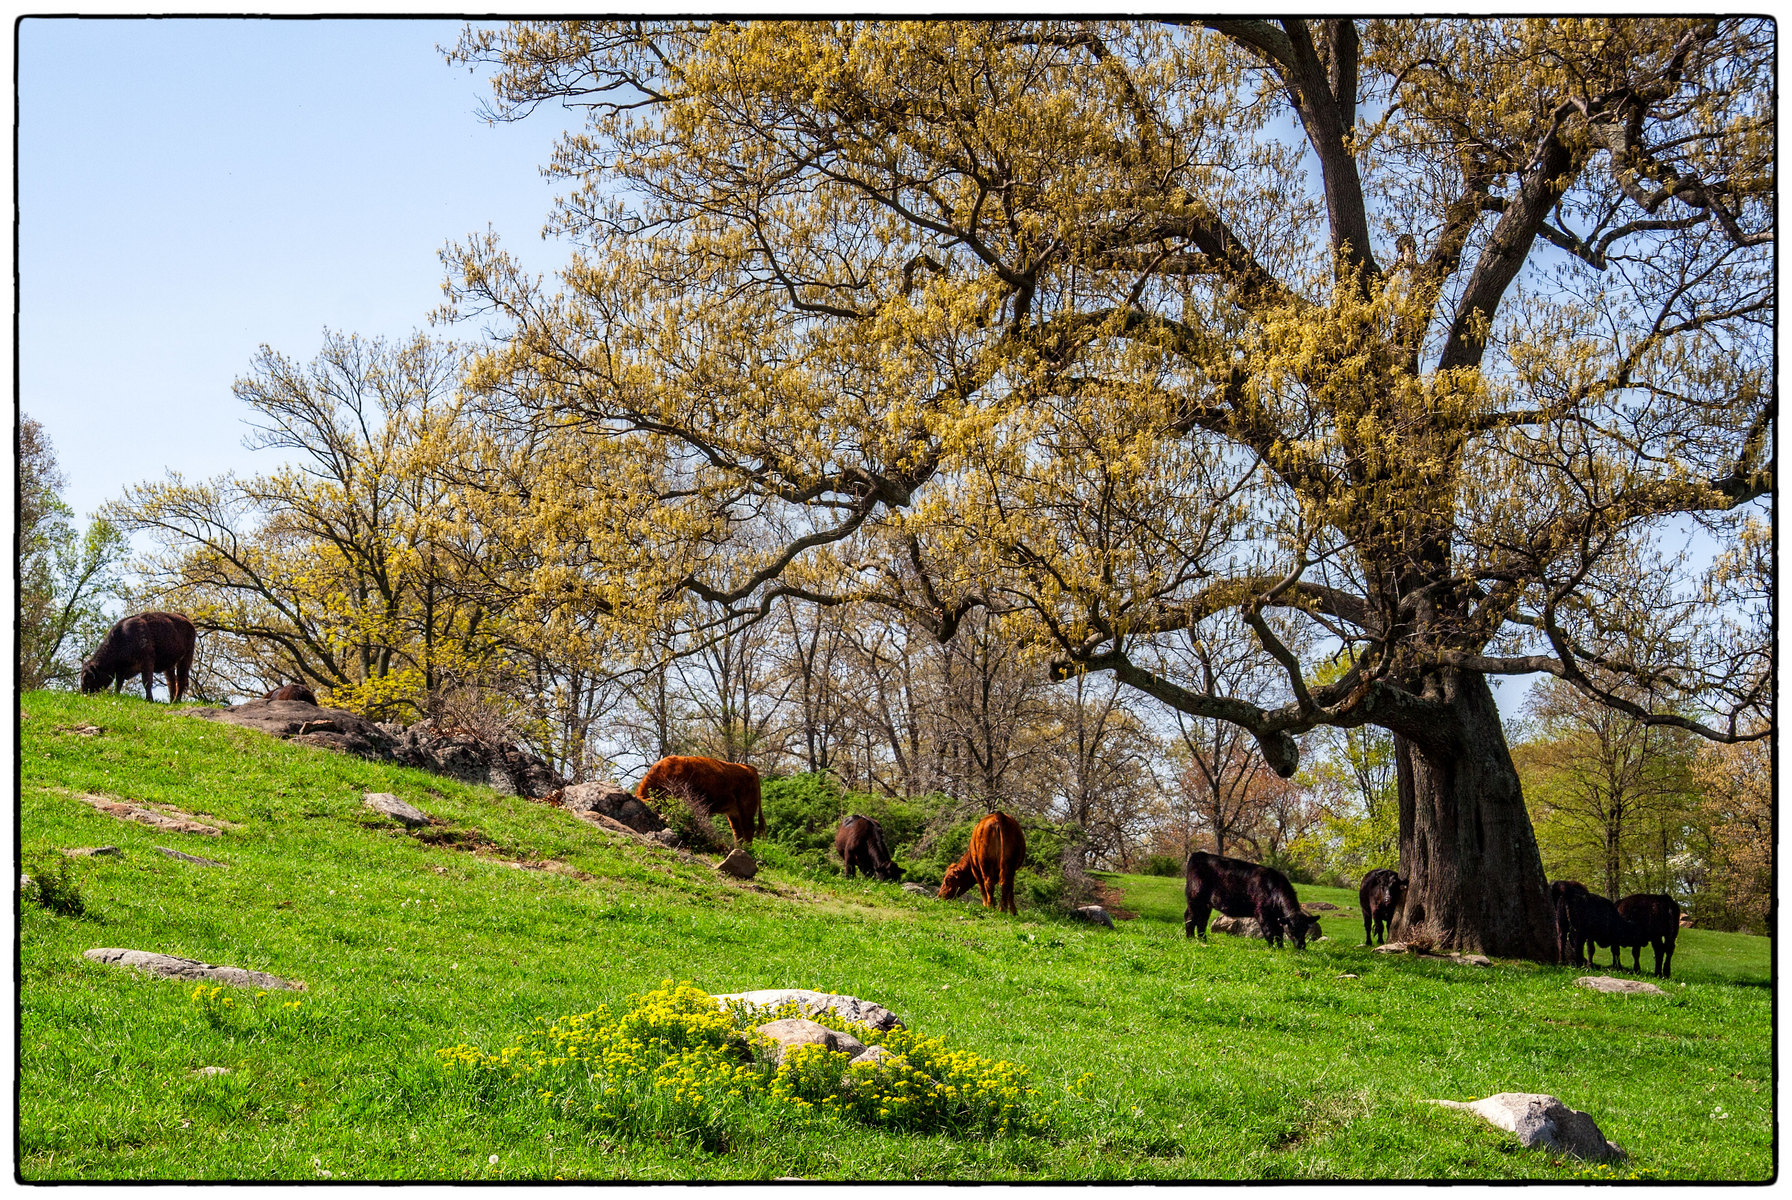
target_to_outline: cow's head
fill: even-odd
[[[1304,949],[1309,936],[1317,937],[1320,932],[1321,922],[1319,918],[1298,911],[1287,923],[1287,932],[1296,949]]]
[[[1388,884],[1388,894],[1396,909],[1403,905],[1409,886],[1409,879],[1404,876],[1397,876]]]
[[[80,689],[82,693],[90,693],[99,692],[114,682],[114,673],[90,660],[82,664],[80,676]]]
[[[943,899],[952,899],[962,894],[972,886],[974,879],[970,867],[962,863],[955,863],[946,870],[938,895]]]
[[[895,882],[901,880],[905,873],[904,869],[893,861],[889,861],[877,870],[877,877],[881,880],[887,882]]]

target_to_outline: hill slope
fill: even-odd
[[[27,858],[73,846],[118,845],[123,856],[74,860],[87,916],[20,906],[19,1171],[24,1180],[158,1178],[401,1179],[638,1178],[1276,1178],[1303,1177],[1764,1179],[1772,1170],[1770,999],[1764,953],[1707,952],[1688,938],[1668,997],[1598,995],[1572,986],[1573,970],[1505,963],[1482,969],[1369,955],[1351,913],[1328,920],[1332,938],[1300,954],[1218,936],[1205,946],[1183,939],[1178,905],[1123,877],[1141,917],[1110,932],[1025,912],[1016,920],[870,883],[769,868],[750,886],[594,828],[553,807],[223,727],[129,698],[33,693],[22,698],[20,828]],[[722,1147],[622,1137],[553,1109],[489,1102],[454,1081],[436,1050],[465,1042],[493,1048],[534,1024],[645,992],[671,978],[715,993],[790,985],[850,993],[888,1005],[920,1033],[1029,1068],[1043,1096],[1062,1103],[1040,1136],[919,1135],[795,1115],[750,1140]],[[1423,1100],[1548,1091],[1589,1112],[1632,1157],[1611,1169],[1522,1150],[1500,1132]],[[80,952],[98,946],[148,950],[271,972],[309,985],[287,1017],[213,1017],[185,985],[85,962]],[[232,822],[219,837],[167,833],[105,816],[78,798],[96,792]],[[389,791],[447,822],[413,835],[361,807],[362,792]],[[161,855],[159,845],[227,863],[212,869]]]

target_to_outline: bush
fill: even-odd
[[[1094,889],[1085,876],[1067,874],[1064,864],[1084,835],[1079,828],[1028,815],[1012,814],[1021,827],[1026,844],[1026,856],[1016,876],[1015,891],[1017,906],[1066,912],[1088,902]],[[967,851],[972,833],[986,813],[951,822],[949,826],[936,832],[927,856],[906,861],[907,880],[938,888],[946,869]]]
[[[65,916],[80,917],[86,915],[87,910],[77,874],[70,859],[57,851],[39,848],[22,856],[21,899],[38,904],[51,911]]]
[[[834,777],[825,773],[808,773],[766,781],[762,784],[762,801],[768,828],[764,838],[797,852],[816,851],[827,861],[841,819],[851,812],[868,816],[880,824],[893,859],[902,864],[908,848],[920,837],[930,817],[939,809],[943,796],[905,800],[845,789]]]
[[[1179,877],[1183,875],[1185,870],[1185,863],[1179,856],[1167,854],[1152,854],[1145,859],[1140,869],[1140,873],[1150,876]]]

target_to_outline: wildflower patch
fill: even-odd
[[[707,1145],[726,1145],[736,1132],[764,1123],[856,1123],[912,1132],[1037,1133],[1046,1127],[1057,1106],[1041,1104],[1027,1068],[965,1051],[900,1028],[885,1031],[842,1020],[832,1013],[804,1014],[794,1002],[771,1008],[719,1007],[715,997],[691,985],[668,982],[631,1000],[631,1008],[619,1017],[605,1007],[551,1021],[543,1020],[494,1053],[466,1044],[439,1049],[438,1057],[488,1104],[540,1103],[569,1118],[631,1136],[693,1135]],[[802,1014],[878,1050],[856,1059],[819,1041],[783,1049],[756,1027]]]

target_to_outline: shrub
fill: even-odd
[[[793,1048],[777,1063],[771,1062],[772,1041],[753,1028],[766,1021],[800,1014],[793,1004],[774,1009],[721,1006],[713,996],[689,984],[666,981],[657,989],[635,997],[628,1012],[616,1018],[607,1007],[536,1025],[493,1054],[468,1044],[439,1049],[437,1057],[487,1104],[540,1104],[601,1129],[652,1139],[694,1136],[706,1145],[722,1145],[756,1118],[803,1123],[848,1121],[918,1132],[1029,1132],[1043,1127],[1051,1110],[1041,1108],[1026,1068],[949,1047],[905,1030],[879,1031],[840,1020],[831,1011],[811,1018],[891,1053],[879,1062],[850,1066],[848,1055],[816,1045]]]
[[[807,773],[766,781],[762,784],[762,800],[768,828],[764,837],[794,851],[814,851],[827,860],[841,819],[849,813],[858,813],[876,820],[883,828],[885,841],[894,859],[906,866],[905,855],[924,830],[930,817],[939,809],[943,797],[928,796],[907,800],[848,790],[827,773]]]
[[[22,873],[25,878],[21,885],[21,899],[41,906],[60,915],[76,917],[85,916],[87,909],[77,873],[70,859],[58,851],[38,848],[22,856]]]
[[[725,817],[711,814],[701,798],[689,785],[682,782],[675,782],[664,789],[656,789],[650,796],[650,806],[659,814],[673,834],[679,847],[692,851],[723,853],[734,845],[732,830]]]
[[[1185,863],[1179,856],[1168,854],[1154,854],[1147,857],[1140,869],[1140,873],[1150,876],[1175,877],[1183,876],[1185,869]]]

